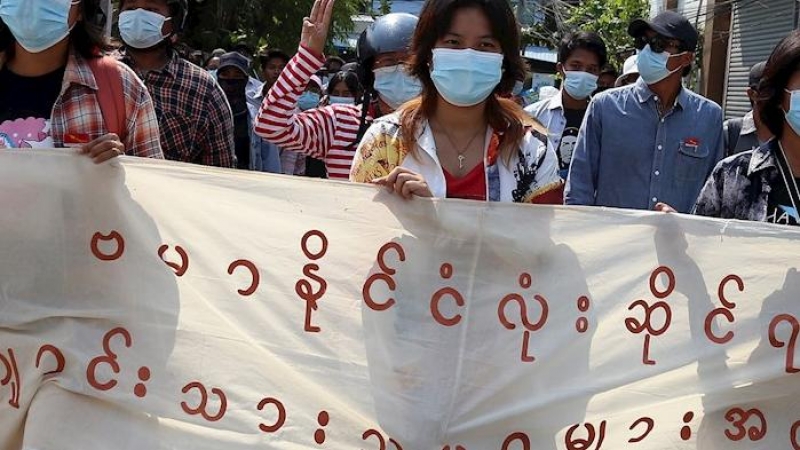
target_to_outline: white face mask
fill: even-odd
[[[157,13],[141,9],[122,11],[119,17],[119,27],[121,36],[126,45],[138,49],[145,49],[153,47],[157,45],[169,36],[163,35],[162,31],[164,23],[171,19],[163,16]]]
[[[328,101],[329,99],[329,104],[341,104],[354,105],[355,103],[355,98],[351,97],[331,96],[329,96]]]
[[[0,18],[8,27],[17,42],[22,48],[31,53],[39,53],[52,47],[69,36],[72,29],[69,25],[69,17],[72,6],[77,5],[81,1],[61,0],[0,0]]]
[[[379,94],[382,100],[392,109],[396,109],[404,103],[420,95],[422,90],[422,86],[418,79],[407,74],[404,69],[404,65],[397,65],[375,69],[374,68],[373,73],[375,78],[374,87]]]

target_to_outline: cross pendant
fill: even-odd
[[[459,169],[463,169],[464,167],[464,162],[466,159],[467,158],[463,155],[458,155],[459,165]]]

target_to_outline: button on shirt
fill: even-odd
[[[579,134],[566,186],[565,203],[573,205],[593,205],[637,209],[651,209],[659,202],[667,203],[680,212],[687,213],[691,211],[702,187],[716,164],[724,155],[722,132],[722,112],[718,105],[682,87],[673,108],[668,108],[662,118],[658,112],[658,98],[641,79],[633,85],[604,92],[595,97],[591,103]]]

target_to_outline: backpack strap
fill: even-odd
[[[117,134],[122,142],[126,141],[127,134],[127,125],[124,90],[121,69],[119,63],[111,57],[105,56],[97,58],[92,58],[88,60],[98,86],[96,94],[105,125],[109,133]]]

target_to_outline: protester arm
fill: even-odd
[[[204,121],[198,129],[197,144],[200,148],[201,164],[209,166],[225,167],[230,168],[236,167],[234,136],[234,126],[232,113],[226,97],[220,86],[216,82],[212,82],[208,88],[206,105],[207,109],[204,115]]]
[[[126,66],[120,63],[120,72],[122,77],[125,96],[126,114],[126,123],[127,135],[124,143],[126,154],[134,156],[163,159],[164,155],[161,148],[158,121],[152,99],[146,87],[138,77]]]
[[[258,135],[286,150],[296,151],[317,158],[324,159],[334,140],[337,127],[336,122],[336,108],[332,106],[314,109],[300,114],[297,104],[298,99],[305,89],[312,75],[324,66],[324,57],[301,45],[296,54],[290,61],[268,93],[261,106],[255,125],[255,130]]]
[[[572,205],[595,205],[596,187],[600,153],[601,149],[602,127],[600,104],[593,100],[590,104],[579,132],[565,188],[565,204]]]

